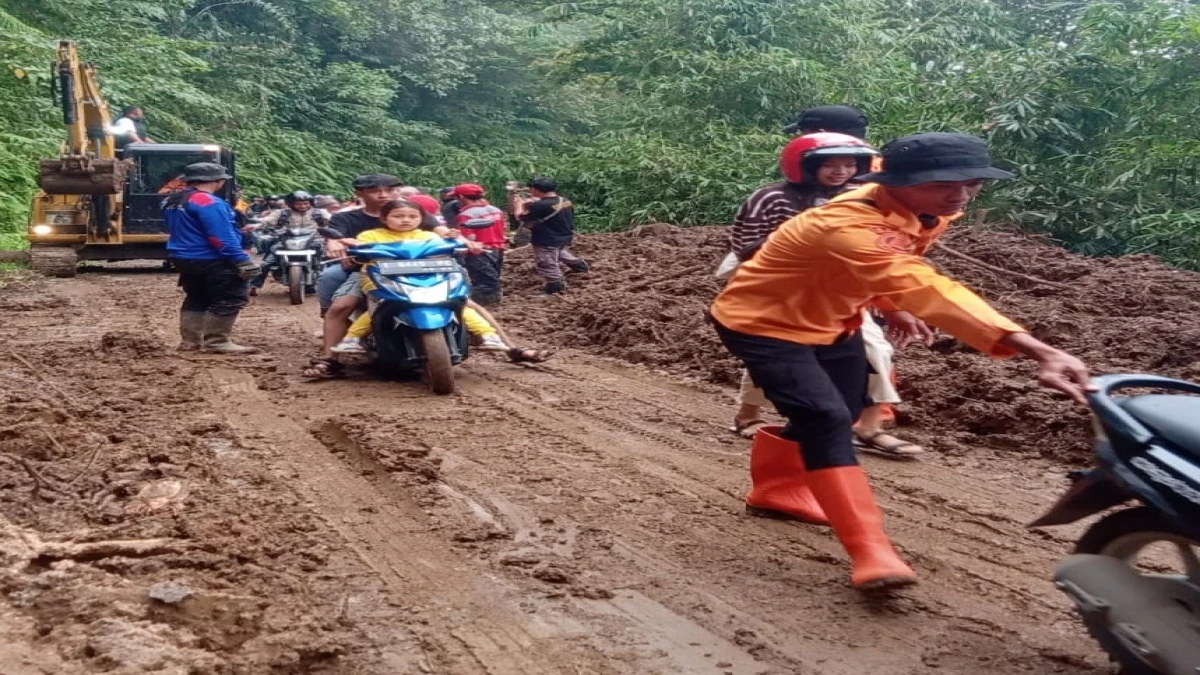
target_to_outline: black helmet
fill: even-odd
[[[295,202],[307,201],[311,204],[314,200],[314,196],[305,191],[297,190],[285,196],[284,200],[289,207],[294,206]]]

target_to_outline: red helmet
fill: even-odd
[[[861,139],[841,133],[821,132],[801,136],[790,141],[781,152],[780,167],[786,180],[791,183],[803,183],[811,179],[810,171],[806,171],[805,163],[811,158],[848,157],[858,158],[860,165],[860,173],[866,172],[870,158],[879,153]]]

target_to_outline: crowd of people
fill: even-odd
[[[517,194],[510,199],[511,213],[491,204],[482,185],[467,183],[439,191],[440,199],[389,174],[360,175],[352,184],[354,197],[344,202],[331,195],[316,195],[300,190],[281,196],[238,197],[232,206],[218,195],[232,177],[219,164],[199,163],[188,166],[179,180],[182,188],[167,195],[162,206],[170,233],[168,251],[186,295],[180,321],[181,349],[245,355],[257,351],[228,339],[236,317],[265,284],[276,259],[274,247],[258,247],[262,262],[253,261],[257,241],[276,241],[266,235],[293,228],[319,231],[324,239],[322,254],[330,262],[314,285],[323,324],[321,353],[302,372],[308,378],[335,377],[344,372],[341,356],[366,354],[365,338],[370,334],[372,282],[349,252],[353,247],[437,238],[455,240],[466,253],[461,257],[472,289],[461,320],[479,349],[502,352],[515,362],[539,362],[548,357],[547,352],[515,344],[488,308],[503,302],[503,257],[518,229],[527,231],[548,296],[565,291],[564,271],[587,272],[588,264],[569,253],[574,234],[573,204],[558,194],[555,180],[542,176],[528,182],[528,196]]]
[[[935,334],[926,321],[983,352],[1000,358],[1021,354],[1038,362],[1040,383],[1082,402],[1092,386],[1084,363],[1036,339],[963,286],[939,273],[923,256],[989,181],[1014,177],[993,165],[987,145],[978,137],[953,133],[920,133],[896,139],[878,151],[867,142],[868,119],[848,106],[820,106],[803,112],[789,133],[799,133],[780,152],[782,180],[754,191],[737,212],[730,234],[730,251],[715,273],[726,282],[707,315],[722,345],[746,366],[732,431],[752,439],[749,513],[832,526],[852,560],[852,585],[867,592],[914,584],[917,575],[898,555],[884,531],[882,516],[856,454],[856,447],[907,457],[924,450],[885,431],[891,406],[899,402],[893,365],[894,352],[916,341],[931,345]],[[342,262],[328,266],[316,284],[323,327],[321,355],[304,370],[308,378],[340,375],[339,354],[360,353],[370,320],[350,321],[365,309],[373,286],[346,252],[352,246],[436,237],[460,240],[473,291],[462,320],[481,346],[502,350],[515,361],[544,359],[545,353],[515,345],[487,309],[503,301],[504,254],[511,245],[509,218],[527,230],[546,295],[566,290],[565,272],[587,273],[589,266],[570,252],[574,231],[573,207],[550,178],[531,179],[509,213],[489,202],[483,186],[467,183],[439,191],[440,200],[385,173],[356,178],[350,203],[296,192],[281,199],[257,197],[246,207],[262,227],[301,221],[327,227],[339,236],[326,238],[326,255]],[[186,295],[180,320],[181,348],[236,354],[252,351],[228,340],[234,322],[262,271],[243,247],[234,209],[215,195],[229,177],[219,165],[197,164],[186,169],[187,190],[169,196],[163,204],[171,231],[170,251]],[[769,426],[761,413],[769,404],[787,421],[785,426]]]

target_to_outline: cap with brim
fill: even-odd
[[[882,150],[883,169],[879,171],[859,176],[858,181],[877,183],[892,187],[905,187],[934,182],[959,182],[977,180],[998,180],[1015,178],[1014,174],[992,166],[990,154],[986,145],[982,139],[966,134],[936,132],[917,134],[900,138],[888,143]]]
[[[477,184],[460,184],[454,188],[453,195],[459,197],[480,197],[486,194],[484,188]]]
[[[233,178],[222,165],[208,162],[201,162],[185,166],[183,180],[188,183],[207,182],[213,182],[221,180],[227,180]]]
[[[402,186],[403,182],[398,178],[394,176],[386,174],[369,174],[360,176],[353,181],[352,186],[355,190],[359,190]]]

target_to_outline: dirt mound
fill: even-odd
[[[1095,373],[1145,372],[1200,379],[1200,328],[1193,319],[1200,311],[1200,275],[1167,268],[1152,256],[1101,259],[1081,257],[1023,233],[966,228],[952,232],[943,243],[976,261],[936,248],[929,257],[950,275],[966,283],[1037,336],[1084,359]],[[739,365],[726,353],[704,321],[704,312],[721,285],[711,274],[726,250],[727,230],[722,227],[677,228],[657,225],[624,233],[581,236],[574,250],[593,265],[594,273],[570,278],[570,293],[505,309],[504,317],[526,326],[524,333],[653,367],[685,373],[714,383],[735,384]],[[1033,365],[1027,360],[994,361],[946,337],[929,349],[912,347],[897,356],[904,403],[899,420],[941,452],[962,452],[979,445],[1037,453],[1075,463],[1090,459],[1086,411],[1036,386]],[[539,283],[527,249],[512,252],[506,275],[514,292],[536,294]],[[975,261],[1032,278],[989,269]]]

